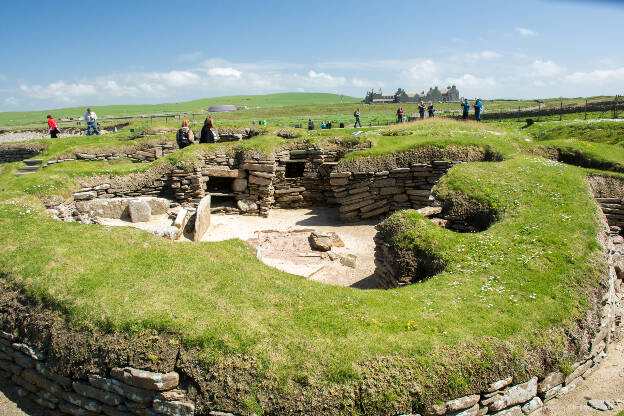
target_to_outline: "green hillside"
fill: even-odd
[[[149,105],[126,105],[90,106],[100,118],[110,116],[126,116],[147,115],[169,113],[196,112],[194,113],[205,112],[211,105],[222,105],[229,104],[238,106],[257,107],[279,107],[315,104],[319,105],[340,103],[341,99],[347,103],[360,102],[360,98],[324,93],[277,93],[279,94],[256,95],[243,95],[208,98],[184,102]],[[59,119],[69,117],[78,117],[84,114],[86,106],[48,110],[21,112],[0,112],[0,128],[14,127],[41,123],[44,124],[46,115],[50,114]]]

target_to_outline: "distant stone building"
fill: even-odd
[[[382,90],[381,89],[369,91],[363,101],[363,103],[371,104],[384,103],[416,103],[421,101],[442,102],[446,102],[459,101],[460,96],[458,90],[455,85],[452,85],[443,90],[439,90],[437,86],[430,88],[427,94],[423,91],[420,93],[407,93],[404,89],[400,88],[392,95],[383,95]]]

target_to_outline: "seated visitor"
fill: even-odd
[[[199,143],[215,143],[215,136],[213,132],[212,133],[212,128],[214,127],[213,123],[213,119],[210,117],[206,117],[205,121],[200,134]]]
[[[185,118],[182,122],[181,127],[178,131],[176,135],[176,141],[180,149],[182,149],[190,145],[195,143],[193,132],[189,129],[189,120]]]

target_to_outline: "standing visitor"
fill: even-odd
[[[435,111],[434,104],[431,102],[430,101],[428,108],[427,106],[428,112],[428,116],[431,117],[435,117]]]
[[[403,112],[404,114],[402,107],[399,107],[398,111],[397,109],[397,122],[399,123],[403,122]]]
[[[215,143],[215,136],[212,130],[213,126],[214,128],[214,123],[212,118],[208,116],[205,120],[205,121],[200,134],[199,143]]]
[[[420,101],[419,106],[418,104],[418,109],[421,120],[425,118],[425,105],[423,101]]]
[[[326,129],[326,123],[323,121],[321,125],[321,129]]]
[[[94,112],[89,108],[87,108],[84,118],[84,119],[87,124],[87,134],[88,136],[93,135],[93,133],[100,135],[100,132],[97,123],[97,117],[95,112]]]
[[[189,120],[185,118],[182,122],[181,127],[178,131],[176,135],[176,141],[180,149],[182,149],[190,145],[195,143],[193,132],[189,129]]]
[[[462,114],[463,120],[467,120],[469,115],[470,105],[469,101],[466,98],[462,104],[461,103],[462,110]]]
[[[360,127],[362,127],[362,125],[360,119],[360,110],[358,107],[354,113],[355,120],[354,127],[355,128],[359,124]]]
[[[308,121],[308,129],[309,131],[314,130],[314,124],[312,120],[310,118]]]
[[[481,121],[481,114],[483,107],[483,105],[480,99],[477,99],[474,106],[475,114],[476,121],[479,122]]]
[[[53,138],[57,138],[57,136],[60,132],[57,125],[57,121],[50,115],[47,115],[47,122],[49,126],[50,137]]]

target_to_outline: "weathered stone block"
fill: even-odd
[[[97,413],[90,411],[74,405],[66,401],[62,401],[59,405],[59,409],[64,413],[68,414],[72,416],[93,416],[97,415]]]
[[[102,409],[102,405],[98,402],[94,400],[85,397],[79,394],[67,391],[62,394],[63,399],[72,404],[81,408],[97,413],[101,413]]]
[[[349,179],[345,177],[338,177],[336,178],[330,178],[330,185],[335,186],[343,186],[348,184],[349,183]]]
[[[263,186],[267,186],[271,184],[272,180],[270,179],[259,177],[260,176],[250,175],[248,181],[251,184],[255,184]]]
[[[201,240],[210,226],[211,216],[211,199],[210,195],[207,196],[203,197],[198,205],[196,213],[194,241],[201,241]]]
[[[37,349],[22,343],[13,343],[12,346],[15,350],[17,350],[21,352],[27,356],[35,360],[43,360],[45,359],[45,355],[41,352],[37,350]]]
[[[33,384],[55,395],[62,395],[63,389],[60,385],[53,381],[49,380],[33,369],[25,369],[21,375],[24,379]]]
[[[492,416],[524,416],[520,406],[516,406],[511,408],[503,410],[499,412],[492,414]]]
[[[22,372],[22,367],[10,361],[0,359],[0,369],[4,370],[13,374],[18,375]]]
[[[89,374],[88,377],[89,383],[95,387],[100,389],[116,393],[133,401],[143,403],[148,403],[152,401],[154,397],[154,392],[146,390],[128,385],[116,379],[105,378],[95,374]]]
[[[235,192],[244,192],[247,188],[247,179],[241,178],[233,180],[232,183],[232,191]]]
[[[73,381],[73,388],[75,392],[83,396],[97,400],[101,402],[112,406],[116,406],[120,404],[123,400],[121,396],[115,393],[103,390],[98,389],[87,383],[78,381]]]
[[[11,381],[15,384],[16,384],[33,393],[36,393],[39,389],[39,388],[21,377],[16,375],[11,376]]]
[[[128,209],[131,221],[134,223],[139,222],[146,222],[150,221],[151,215],[151,209],[147,202],[140,200],[133,200],[128,203]]]
[[[472,407],[479,401],[481,395],[469,395],[456,399],[446,402],[447,412],[454,412]]]
[[[531,400],[522,406],[521,409],[524,414],[527,415],[535,411],[543,406],[543,402],[542,401],[539,397],[536,397]]]
[[[548,374],[543,380],[538,383],[538,393],[542,394],[558,385],[562,384],[565,378],[564,374],[560,372],[552,372]]]
[[[193,416],[195,408],[193,403],[188,402],[174,401],[165,401],[157,399],[158,400],[154,400],[153,407],[156,412],[170,416]]]
[[[516,385],[510,388],[504,396],[506,400],[507,406],[512,406],[523,403],[527,402],[537,395],[537,377],[533,377],[533,378],[526,382],[521,384]]]
[[[136,369],[129,367],[123,368],[115,368],[111,370],[111,376],[131,386],[149,390],[160,391],[169,390],[177,387],[179,380],[179,376],[177,372],[159,373]]]
[[[90,192],[80,192],[73,194],[73,196],[74,200],[78,201],[79,200],[88,200],[93,199],[97,197],[97,192],[93,191],[88,191]]]

